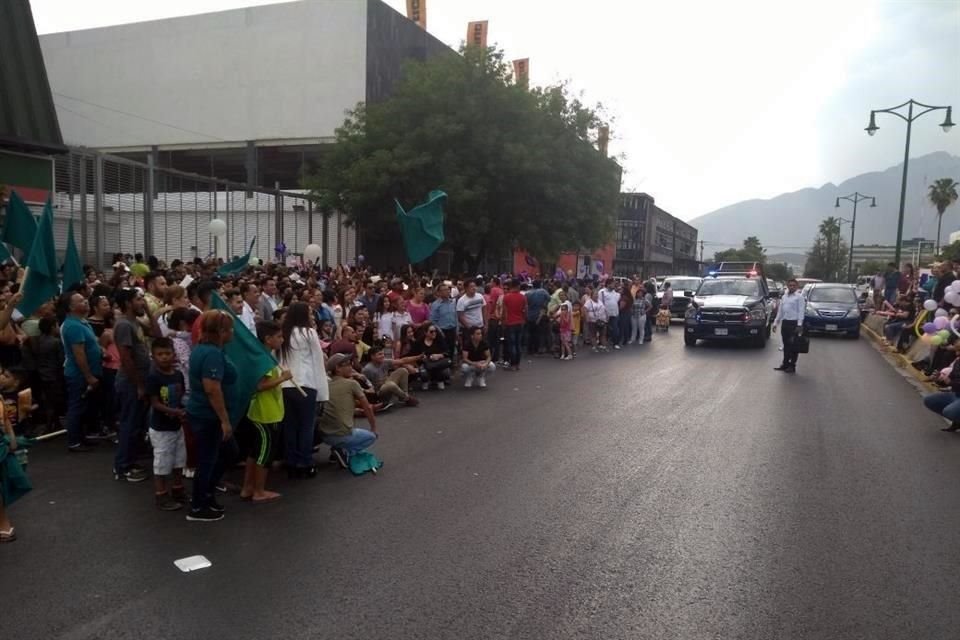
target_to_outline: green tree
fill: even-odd
[[[807,261],[804,271],[804,276],[831,281],[842,281],[845,277],[845,273],[849,248],[840,234],[840,219],[833,217],[829,217],[822,221],[813,245],[807,255]]]
[[[392,97],[382,103],[357,106],[336,133],[336,142],[315,174],[307,182],[326,212],[339,210],[374,239],[390,241],[399,238],[393,203],[395,197],[408,209],[436,188],[448,193],[444,236],[454,255],[454,269],[473,271],[488,252],[499,254],[516,247],[551,260],[562,251],[603,246],[613,238],[622,172],[616,162],[600,154],[594,146],[602,108],[588,108],[562,85],[529,91],[513,84],[501,50],[467,47],[458,55],[445,55],[407,65]]]
[[[753,262],[764,263],[766,259],[765,250],[758,238],[753,235],[743,240],[741,248],[737,249],[730,249],[714,253],[714,262],[718,263],[723,262]]]
[[[857,269],[857,275],[874,275],[878,273],[883,273],[886,269],[887,264],[879,260],[868,260],[861,264]]]
[[[960,262],[960,240],[942,248],[942,251],[940,255],[940,259],[945,260],[949,260],[953,262]]]
[[[928,199],[936,208],[938,213],[938,224],[936,246],[936,254],[940,254],[941,244],[941,237],[942,217],[948,207],[958,199],[958,195],[957,188],[960,184],[951,178],[942,178],[936,180],[933,184],[929,186]]]
[[[793,273],[785,263],[769,263],[764,265],[764,274],[769,278],[776,281],[784,282],[795,276]]]

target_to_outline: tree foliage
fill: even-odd
[[[773,280],[781,282],[785,282],[795,276],[786,263],[767,263],[764,267],[764,275]]]
[[[751,236],[743,240],[742,247],[738,249],[729,249],[724,251],[716,252],[714,256],[714,262],[718,263],[723,262],[753,262],[764,263],[766,260],[766,254],[761,242],[756,236]]]
[[[936,180],[929,186],[928,199],[933,206],[937,209],[938,217],[937,236],[936,243],[937,253],[940,253],[941,241],[941,234],[942,218],[947,208],[958,199],[958,195],[957,188],[960,184],[951,178],[942,178]]]
[[[846,271],[849,247],[840,234],[841,224],[839,218],[829,217],[821,222],[818,232],[813,245],[807,254],[807,260],[804,272],[804,276],[830,281],[841,281],[846,279]]]
[[[409,63],[391,98],[382,103],[357,106],[336,133],[336,143],[307,186],[319,197],[324,211],[340,211],[374,237],[395,239],[399,231],[394,216],[394,197],[408,209],[424,199],[428,192],[437,188],[449,194],[444,234],[460,268],[464,259],[473,266],[489,252],[499,253],[517,247],[551,259],[564,250],[601,247],[612,239],[619,196],[621,171],[616,162],[600,154],[593,145],[601,120],[600,107],[588,108],[562,85],[529,91],[513,82],[502,51],[467,47],[458,55],[441,55],[424,62]]]

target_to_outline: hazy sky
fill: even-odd
[[[898,118],[879,115],[880,132],[871,139],[864,132],[870,108],[887,108],[913,98],[925,103],[955,106],[954,121],[960,122],[960,3],[952,0],[911,0],[907,2],[746,0],[666,2],[654,0],[427,0],[428,31],[452,46],[459,46],[469,20],[489,19],[489,37],[512,58],[530,57],[532,83],[541,85],[566,80],[590,102],[602,102],[613,119],[611,153],[625,155],[624,189],[650,192],[660,206],[686,220],[735,202],[843,180],[866,171],[885,169],[902,161],[905,127]],[[30,0],[40,34],[272,3],[266,0]],[[941,111],[915,121],[911,156],[942,150],[960,155],[960,127],[945,135],[937,125],[944,119]],[[406,0],[385,0],[403,13]]]

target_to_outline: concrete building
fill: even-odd
[[[653,197],[645,193],[623,193],[617,224],[613,268],[614,274],[629,276],[640,273],[644,276],[680,274],[697,274],[699,269],[696,252],[698,234],[695,228],[671,215],[656,205]]]
[[[302,0],[293,2],[62,33],[43,35],[40,42],[65,142],[153,165],[263,188],[301,189],[303,177],[314,169],[349,111],[361,102],[374,103],[389,97],[406,61],[453,53],[446,45],[379,0]],[[352,227],[337,231],[355,256],[359,242]],[[295,219],[282,223],[298,229],[308,227],[303,212],[291,212]],[[157,184],[161,193],[168,185]]]
[[[935,241],[922,238],[914,238],[907,240],[903,240],[900,260],[904,263],[910,263],[920,267],[926,267],[935,259]],[[867,262],[879,262],[886,264],[895,260],[896,250],[895,245],[854,245],[852,254],[853,269],[859,272],[859,266]]]

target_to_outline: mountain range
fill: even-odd
[[[839,209],[835,208],[836,198],[857,192],[876,197],[877,207],[871,208],[868,201],[858,204],[855,244],[895,244],[902,174],[902,163],[884,171],[861,174],[837,185],[828,183],[818,188],[808,188],[767,199],[753,199],[727,206],[688,221],[699,230],[699,238],[706,243],[706,254],[740,245],[741,240],[749,236],[757,236],[769,253],[802,253],[812,244],[821,220],[830,216],[852,218],[852,203],[843,200]],[[936,234],[936,210],[926,199],[929,184],[940,178],[951,177],[960,182],[960,157],[942,151],[910,159],[903,237],[907,239],[918,237],[933,239]],[[948,208],[943,218],[942,234],[944,243],[951,232],[960,230],[960,201]],[[844,238],[849,239],[849,225],[843,225]]]

